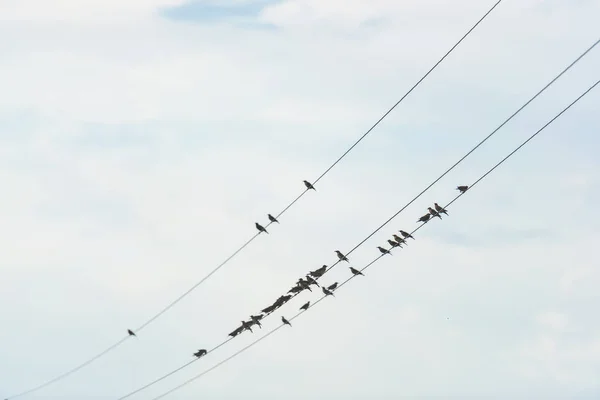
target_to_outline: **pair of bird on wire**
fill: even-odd
[[[418,222],[426,223],[427,222],[432,218],[437,217],[441,219],[442,219],[441,215],[439,214],[443,214],[448,215],[447,211],[437,203],[434,203],[434,205],[435,209],[431,207],[428,207],[428,213],[419,218]]]
[[[255,222],[255,226],[259,233],[269,233],[264,226],[260,224],[257,222]],[[272,223],[279,223],[279,222],[276,217],[271,214],[268,214],[267,216],[271,224]],[[316,190],[313,185],[309,182],[305,180],[303,182],[306,187],[307,190]]]
[[[380,246],[376,246],[383,255],[389,254],[392,255],[391,250],[397,247],[402,249],[402,245],[407,245],[406,239],[411,238],[414,240],[414,237],[409,233],[399,229],[399,233],[403,236],[401,237],[396,234],[392,235],[392,239],[388,239],[387,241],[390,246],[390,250]]]

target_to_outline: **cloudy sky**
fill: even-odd
[[[0,254],[0,397],[12,395],[62,373],[119,340],[208,273],[255,232],[254,223],[280,211],[303,190],[302,179],[314,180],[415,83],[492,4],[495,0],[191,0],[0,0],[0,235],[3,245]],[[493,399],[536,398],[592,399],[600,397],[600,261],[594,249],[600,242],[600,136],[600,89],[596,89],[497,171],[449,208],[449,218],[426,225],[409,247],[381,260],[330,298],[256,346],[168,398],[179,399],[370,399],[483,397]],[[335,261],[334,249],[349,250],[392,215],[599,38],[600,0],[504,0],[483,24],[361,144],[273,226],[229,264],[142,333],[80,372],[23,399],[114,399],[191,360],[194,350],[216,346],[245,318],[270,304],[305,272]],[[410,230],[429,204],[450,202],[458,184],[470,184],[599,78],[600,45],[498,134],[351,256],[351,265],[360,268],[379,254],[375,248],[399,229]],[[260,336],[248,333],[132,399],[148,399],[203,371]],[[263,334],[318,294],[303,294],[264,322]],[[338,265],[323,281],[341,281],[350,275],[346,265]]]

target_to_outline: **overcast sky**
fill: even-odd
[[[304,189],[302,179],[314,180],[392,105],[486,12],[495,0],[213,0],[0,0],[0,281],[0,397],[8,396],[52,378],[99,352],[142,323],[209,272],[255,232],[254,223],[279,212]],[[498,170],[449,208],[449,217],[427,224],[406,249],[382,260],[286,328],[167,399],[310,399],[487,398],[496,399],[535,398],[596,399],[600,397],[600,262],[596,249],[600,240],[600,89],[596,89]],[[600,0],[506,0],[425,82],[311,191],[233,261],[136,337],[82,371],[23,399],[114,399],[191,360],[193,351],[218,345],[240,321],[270,304],[306,272],[336,261],[334,250],[348,251],[392,215],[599,38]],[[412,230],[429,204],[450,202],[459,184],[470,184],[600,77],[600,48],[596,49],[486,144],[351,256],[351,265],[359,269],[379,254],[376,248],[399,229]],[[320,295],[304,293],[264,322],[263,332],[245,333],[200,361],[131,399],[149,399],[203,371],[279,324],[281,315],[293,316],[301,304]],[[327,283],[344,280],[351,272],[341,263],[322,279]]]

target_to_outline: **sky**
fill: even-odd
[[[490,8],[494,1],[388,0],[197,0],[0,0],[0,212],[0,281],[0,399],[20,392],[66,371],[119,340],[197,282],[255,233],[254,222],[267,223],[266,213],[277,214],[304,189],[302,180],[314,180],[387,110]],[[600,89],[596,89],[492,174],[448,208],[449,216],[426,225],[406,248],[384,258],[292,324],[167,398],[254,399],[499,399],[542,398],[589,399],[600,398],[600,263],[595,248],[600,241],[600,137]],[[269,230],[168,313],[114,351],[72,376],[22,399],[115,399],[193,359],[192,352],[219,344],[244,319],[270,304],[308,271],[336,261],[334,250],[348,251],[389,218],[598,39],[599,0],[504,0],[471,36],[379,126]],[[411,230],[431,203],[447,204],[457,193],[454,187],[473,182],[599,78],[600,48],[595,49],[535,102],[350,257],[351,265],[359,269],[379,255],[376,247],[400,229]],[[305,301],[318,299],[318,294],[303,293],[264,322],[262,331],[246,333],[186,369],[131,398],[148,400],[221,361],[279,324],[281,314],[290,318]],[[349,277],[347,265],[338,265],[322,279],[327,284]]]

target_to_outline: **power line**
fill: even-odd
[[[498,0],[461,38],[460,40],[453,45],[449,51],[444,54],[425,75],[418,80],[416,84],[411,87],[384,115],[355,142],[315,180],[313,181],[313,185],[320,181],[326,175],[362,141],[411,93],[459,46],[470,34],[503,0]],[[256,233],[221,263],[193,286],[162,309],[137,328],[134,332],[139,332],[148,326],[182,300],[237,255],[258,237],[259,233]],[[127,336],[110,346],[106,349],[74,368],[42,384],[7,398],[7,400],[23,396],[48,386],[78,371],[116,348],[126,341],[131,336]],[[304,196],[309,189],[306,189],[284,208],[275,218],[279,218]],[[270,226],[273,222],[269,222],[266,227]]]
[[[450,172],[496,133],[553,84],[585,56],[596,46],[600,43],[600,39],[598,39],[557,75],[532,97],[505,120],[487,136],[470,150],[453,165],[437,178],[422,191],[364,239],[348,252],[344,254],[349,255],[365,243],[369,239],[383,228],[402,212],[419,198],[441,179]],[[172,375],[172,372],[160,377],[148,384],[131,392],[124,396],[118,399],[121,400],[139,392]],[[229,338],[207,352],[210,353],[221,347],[234,338]],[[326,269],[326,273],[336,266],[341,261],[339,260]],[[263,319],[276,311],[274,310],[265,315]],[[297,293],[291,296],[293,298],[300,293]],[[179,371],[181,367],[176,370]]]
[[[572,102],[537,131],[504,158],[496,164],[472,184],[467,191],[471,189],[485,178],[529,142],[561,116],[582,98],[586,95],[600,83],[600,79],[590,87]],[[152,399],[153,400],[158,400],[170,394],[184,386],[198,379],[232,359],[268,337],[286,325],[282,324],[274,328],[263,336],[252,342],[225,359],[199,374],[191,378],[170,390]],[[304,311],[301,311],[288,320],[291,322],[322,301],[326,296],[322,296]],[[362,272],[386,255],[382,254],[369,263],[359,271]],[[347,283],[356,277],[356,275],[352,275],[338,286],[336,292]],[[466,192],[462,192],[443,208],[447,208],[462,196]],[[411,235],[416,232],[429,222],[425,222],[412,231]]]

